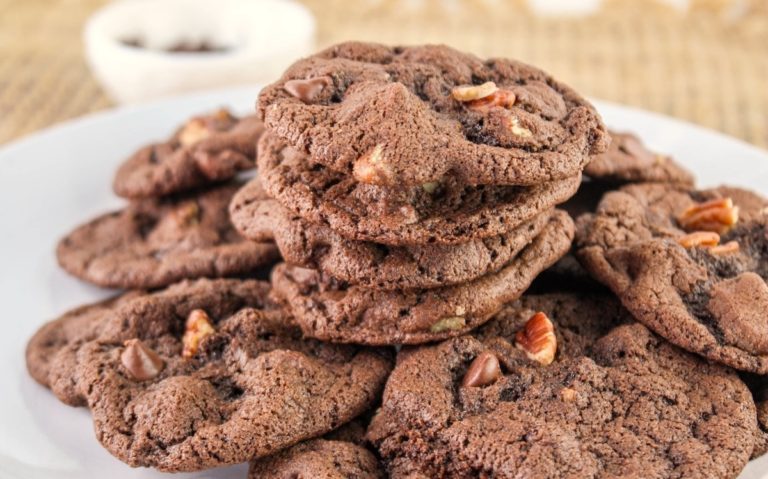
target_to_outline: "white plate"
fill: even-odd
[[[87,410],[64,407],[47,391],[32,381],[25,372],[23,354],[26,341],[43,322],[74,306],[107,296],[109,292],[92,287],[67,276],[57,268],[53,252],[57,240],[74,226],[94,215],[123,204],[111,194],[111,180],[117,164],[136,148],[150,140],[161,138],[190,115],[224,105],[241,112],[252,111],[257,89],[240,89],[207,93],[100,113],[50,129],[0,149],[0,205],[2,212],[0,244],[0,377],[4,381],[0,394],[0,478],[153,478],[170,476],[145,469],[131,469],[113,458],[99,446],[93,434]],[[726,136],[662,116],[598,101],[599,108],[610,127],[635,131],[654,149],[673,154],[675,158],[696,172],[701,186],[713,186],[722,182],[754,188],[768,194],[768,153]],[[244,478],[246,469],[242,466],[173,477]],[[750,464],[742,478],[768,477],[768,457]]]

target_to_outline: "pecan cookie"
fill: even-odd
[[[471,240],[501,235],[543,213],[572,196],[580,185],[580,176],[529,187],[511,186],[470,186],[449,182],[412,187],[390,188],[362,183],[347,175],[334,172],[320,165],[311,163],[308,157],[289,147],[275,135],[266,132],[259,144],[259,178],[267,193],[296,215],[314,223],[325,225],[347,239],[392,245],[425,244],[429,243],[450,244],[464,243]]]
[[[318,270],[340,281],[369,288],[383,290],[444,287],[466,282],[488,273],[497,271],[511,260],[536,237],[552,215],[551,211],[542,214],[502,235],[454,245],[433,244],[405,246],[385,246],[375,243],[345,239],[324,225],[314,224],[292,214],[275,200],[265,198],[257,178],[235,195],[230,207],[230,212],[234,226],[247,238],[262,242],[276,242],[283,258],[289,264]]]
[[[531,477],[564,478],[603,477],[683,477],[734,478],[748,462],[755,444],[755,409],[748,389],[733,371],[676,348],[638,323],[629,322],[629,315],[607,296],[558,295],[512,304],[475,334],[451,339],[434,346],[402,349],[385,390],[381,409],[367,431],[389,472],[396,477],[489,477],[508,478]]]
[[[692,173],[674,161],[671,157],[650,151],[637,136],[631,133],[621,133],[609,130],[611,141],[608,151],[594,156],[584,170],[585,175],[596,180],[613,183],[624,183],[655,182],[693,185],[694,179]]]
[[[256,143],[264,130],[263,123],[254,115],[239,119],[223,109],[214,113],[190,119],[167,141],[146,146],[137,151],[120,166],[113,183],[113,189],[117,195],[132,199],[154,197],[185,191],[212,183],[231,179],[240,172],[255,168]]]
[[[268,456],[299,442],[325,434],[369,409],[376,400],[392,364],[388,352],[349,346],[336,346],[303,339],[300,330],[280,311],[267,303],[268,284],[256,281],[202,280],[175,286],[164,292],[130,301],[110,314],[96,339],[77,345],[75,369],[70,371],[76,383],[76,389],[92,413],[97,438],[108,451],[131,466],[145,466],[171,472],[200,470]]]
[[[230,222],[226,207],[241,184],[230,184],[183,196],[141,200],[130,204],[123,210],[103,215],[77,228],[60,241],[57,250],[58,263],[72,275],[100,286],[120,288],[152,288],[164,286],[180,280],[201,277],[235,276],[248,273],[277,259],[279,254],[274,244],[247,241],[238,234]]]
[[[526,290],[535,276],[567,252],[571,244],[573,223],[565,212],[556,211],[539,235],[510,262],[497,272],[488,274],[466,283],[434,289],[382,291],[347,285],[326,277],[316,271],[280,264],[272,271],[273,295],[290,310],[307,336],[329,341],[368,344],[415,344],[456,336],[477,327],[500,309],[504,303],[515,299]]]
[[[592,155],[603,152],[607,146],[607,135],[598,113],[586,100],[542,71],[514,60],[500,59],[483,60],[445,46],[394,47],[362,43],[343,43],[324,50],[291,66],[279,81],[265,88],[259,96],[258,107],[267,127],[318,162],[337,172],[355,176],[360,182],[393,186],[418,186],[451,178],[461,183],[480,185],[532,185],[577,176]]]
[[[731,188],[691,191],[678,187],[654,184],[629,185],[604,197],[595,214],[582,216],[578,223],[576,249],[580,261],[593,276],[613,290],[637,319],[676,345],[737,369],[764,374],[768,372],[768,325],[763,318],[768,306],[768,225],[766,200],[748,191]]]

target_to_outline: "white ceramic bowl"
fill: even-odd
[[[84,34],[87,59],[95,75],[110,96],[119,103],[132,103],[171,94],[208,88],[272,82],[290,63],[314,50],[315,19],[305,7],[291,0],[136,0],[123,0],[108,5],[94,14],[87,23]],[[207,52],[172,52],[168,50],[180,45],[206,45],[216,48]]]

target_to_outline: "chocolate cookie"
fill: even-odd
[[[167,141],[146,146],[137,151],[121,165],[114,180],[113,187],[116,194],[131,199],[154,197],[185,191],[212,183],[231,179],[240,172],[255,167],[256,144],[264,129],[263,123],[255,116],[249,116],[239,119],[223,109],[211,114],[190,119]]]
[[[684,188],[654,184],[628,186],[604,196],[596,213],[580,217],[576,247],[579,259],[590,273],[613,290],[637,319],[676,345],[737,369],[764,374],[768,372],[768,326],[763,318],[768,306],[768,225],[765,208],[768,203],[756,194],[731,188],[723,188],[701,191],[688,191]]]
[[[658,182],[693,185],[694,179],[692,173],[674,161],[671,157],[649,151],[637,136],[631,133],[621,133],[610,130],[611,141],[608,151],[594,156],[584,170],[585,174],[596,180],[614,183]]]
[[[310,162],[306,156],[288,147],[274,135],[266,133],[259,144],[259,172],[261,183],[269,195],[298,216],[314,223],[325,225],[347,239],[393,245],[438,243],[443,244],[465,243],[471,240],[501,235],[543,213],[572,196],[580,185],[580,176],[529,187],[503,186],[468,186],[451,182],[396,189],[361,183],[351,177]]]
[[[538,69],[512,60],[496,59],[483,60],[445,46],[394,47],[362,43],[342,43],[292,65],[279,81],[261,91],[258,107],[267,127],[326,167],[367,183],[394,186],[415,186],[452,179],[462,183],[478,185],[531,185],[574,177],[580,173],[590,156],[604,151],[609,139],[596,109],[574,91]]]
[[[248,479],[291,479],[302,478],[325,479],[374,479],[386,477],[377,459],[372,452],[360,445],[349,442],[323,439],[315,439],[298,445],[262,460],[252,462],[248,475]]]
[[[318,270],[340,281],[369,288],[383,290],[443,287],[466,282],[488,273],[497,271],[515,257],[547,224],[553,212],[546,212],[500,236],[475,240],[455,245],[432,244],[407,246],[385,246],[371,242],[348,240],[335,233],[328,227],[311,223],[291,213],[273,199],[257,199],[264,196],[257,178],[235,195],[230,207],[231,218],[236,228],[249,239],[262,242],[276,242],[285,261],[290,264]]]
[[[232,276],[245,274],[260,266],[270,263],[280,257],[274,244],[250,242],[239,236],[230,222],[226,207],[240,184],[230,184],[186,196],[143,200],[132,203],[123,210],[103,215],[79,227],[62,239],[57,248],[58,263],[72,275],[100,286],[120,288],[156,288],[187,278]]]
[[[199,470],[267,456],[299,442],[322,435],[366,411],[377,398],[392,364],[387,352],[348,346],[335,346],[303,339],[300,330],[278,309],[271,308],[266,299],[269,284],[256,281],[202,280],[175,286],[161,293],[133,300],[114,311],[96,339],[82,344],[76,349],[76,369],[68,371],[77,381],[76,388],[92,412],[96,436],[108,451],[131,466],[147,466],[170,472]]]
[[[747,464],[754,446],[755,410],[748,389],[732,371],[674,347],[638,323],[626,323],[629,316],[606,297],[583,298],[575,295],[548,297],[511,306],[475,334],[451,339],[434,346],[403,349],[387,384],[380,413],[374,418],[368,432],[392,477],[536,477],[559,478],[605,477],[684,477],[733,478]],[[558,352],[546,357],[535,353],[556,342]],[[523,323],[523,318],[540,307],[540,312]]]
[[[290,310],[307,336],[329,341],[368,344],[414,344],[437,340],[458,335],[477,327],[499,310],[504,303],[515,299],[524,292],[536,275],[567,252],[571,243],[573,225],[567,213],[556,211],[539,235],[510,262],[497,272],[491,273],[464,284],[434,289],[383,291],[346,285],[325,277],[316,271],[280,264],[272,271],[273,295]]]

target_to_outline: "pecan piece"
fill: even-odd
[[[383,152],[383,145],[379,144],[355,161],[353,168],[353,175],[358,182],[369,184],[385,184],[390,175],[386,165],[382,164]]]
[[[466,321],[464,317],[460,316],[452,316],[443,318],[438,321],[431,326],[430,331],[434,333],[438,333],[446,331],[452,331],[459,330],[466,326]]]
[[[499,89],[492,94],[482,98],[469,102],[468,107],[475,110],[486,110],[492,107],[500,107],[505,109],[509,109],[513,107],[517,99],[515,93],[509,90]]]
[[[485,98],[497,92],[498,88],[494,82],[489,81],[479,85],[464,85],[453,88],[451,92],[453,98],[461,102],[470,102]]]
[[[718,245],[720,241],[720,237],[718,233],[707,231],[695,231],[697,232],[690,233],[678,238],[677,242],[686,249],[696,247],[713,247]]]
[[[574,402],[577,398],[577,393],[575,389],[568,387],[561,389],[560,393],[562,400],[566,402]]]
[[[221,108],[211,115],[200,117],[196,117],[189,120],[182,128],[179,132],[177,137],[179,142],[182,146],[188,147],[208,138],[215,132],[226,130],[236,123],[237,119],[228,110]]]
[[[211,133],[204,120],[200,118],[194,118],[186,123],[178,135],[178,140],[182,146],[190,146],[199,142],[209,137]]]
[[[196,201],[188,201],[178,206],[172,213],[174,219],[177,225],[182,228],[198,224],[199,222],[201,210]]]
[[[422,186],[423,190],[429,194],[433,194],[438,188],[441,184],[438,182],[429,182],[422,184]]]
[[[194,356],[197,352],[199,346],[203,339],[216,332],[206,312],[197,308],[191,312],[186,320],[185,331],[182,340],[183,347],[182,354],[183,358],[188,359]]]
[[[533,136],[533,133],[527,128],[521,126],[519,119],[515,116],[511,116],[506,119],[507,126],[512,133],[517,136],[524,138],[529,138]]]
[[[738,242],[734,241],[729,241],[729,242],[709,248],[709,252],[714,255],[722,255],[734,253],[738,252],[740,250],[740,246]]]
[[[547,316],[542,312],[537,312],[528,320],[522,330],[518,331],[515,337],[516,343],[516,347],[524,351],[529,359],[536,361],[543,365],[549,365],[554,359],[557,348],[557,342],[553,324]]]

